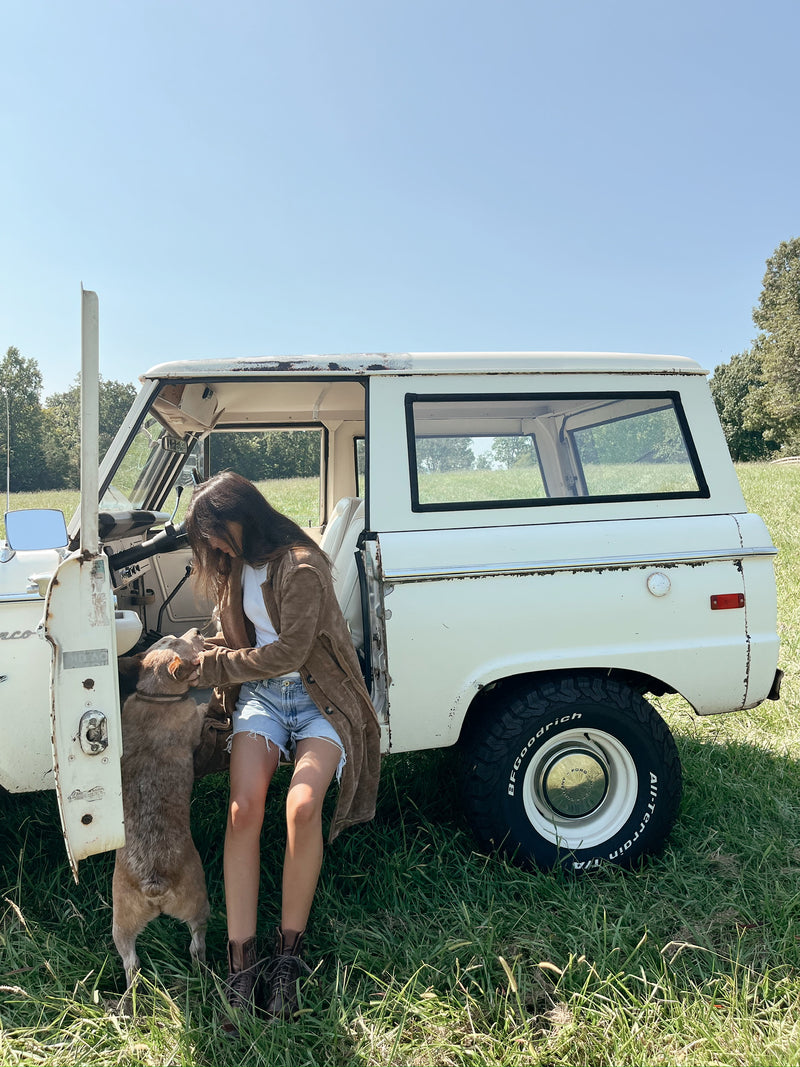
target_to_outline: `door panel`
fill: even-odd
[[[77,554],[63,561],[48,589],[44,625],[46,637],[52,648],[51,679],[53,763],[58,801],[69,860],[76,880],[79,860],[96,853],[114,849],[125,844],[120,765],[122,746],[113,597],[107,561],[104,555],[83,557]]]

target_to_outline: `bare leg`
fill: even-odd
[[[286,801],[287,839],[283,873],[282,930],[286,933],[293,931],[299,934],[305,930],[320,873],[323,853],[322,824],[322,811],[325,795],[339,764],[341,753],[337,745],[324,738],[311,738],[297,742],[295,767]]]
[[[232,743],[230,773],[230,799],[224,851],[224,874],[228,935],[230,941],[243,942],[256,935],[257,909],[260,867],[260,837],[267,791],[280,757],[279,749],[274,745],[267,746],[264,739],[236,733]]]

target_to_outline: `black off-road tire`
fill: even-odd
[[[633,688],[604,676],[578,675],[504,691],[486,705],[480,720],[472,723],[462,749],[462,794],[465,813],[480,844],[488,850],[500,850],[519,865],[582,871],[608,863],[629,867],[663,847],[677,815],[683,785],[680,761],[670,730],[652,706]]]

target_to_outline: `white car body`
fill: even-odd
[[[157,620],[163,633],[209,627],[212,605],[198,601],[187,582],[188,547],[128,562],[142,541],[169,522],[175,480],[214,434],[310,427],[320,432],[320,513],[305,524],[334,557],[335,573],[382,726],[385,753],[451,746],[493,708],[491,696],[576,678],[582,687],[608,676],[626,691],[678,692],[701,715],[751,708],[779,690],[774,547],[762,519],[747,511],[702,368],[683,358],[580,353],[436,353],[196,361],[161,364],[144,374],[140,394],[100,469],[99,556],[93,557],[95,589],[69,612],[70,625],[38,637],[61,573],[80,551],[18,551],[0,565],[0,644],[5,744],[0,752],[0,784],[13,791],[52,787],[51,717],[80,750],[80,720],[94,705],[86,689],[103,639],[111,662]],[[526,779],[526,809],[547,839],[576,852],[595,837],[621,843],[600,857],[615,859],[628,825],[639,819],[634,796],[643,773],[605,726],[588,747],[573,730]],[[575,839],[553,814],[534,812],[555,797],[555,777],[590,792],[579,812]],[[144,419],[153,417],[166,445],[154,444],[136,472],[138,500],[113,482],[131,461]],[[100,810],[111,787],[94,772],[69,787],[80,808]],[[103,712],[110,741],[98,757],[112,767],[118,759],[119,715],[112,696]],[[508,766],[520,768],[537,733],[563,730],[584,712],[563,713],[539,727]],[[470,467],[436,469],[438,446],[472,457]],[[115,846],[113,832],[72,847],[79,856]],[[73,662],[85,662],[87,670],[63,670],[59,645],[69,639]],[[509,443],[528,457],[517,467],[496,461]],[[508,797],[516,793],[516,771],[499,770]],[[69,525],[74,545],[83,518]],[[211,474],[207,447],[201,477]]]

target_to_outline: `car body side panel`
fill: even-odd
[[[386,609],[386,639],[389,657],[392,750],[452,744],[457,738],[470,701],[482,686],[522,673],[594,668],[625,670],[651,676],[682,694],[700,714],[733,711],[765,697],[772,679],[765,668],[755,683],[750,678],[753,662],[775,665],[774,605],[755,594],[750,617],[760,648],[752,651],[746,607],[713,611],[712,596],[745,593],[745,574],[757,583],[758,567],[770,567],[774,550],[762,523],[747,524],[757,543],[743,547],[738,523],[731,515],[699,518],[560,524],[556,528],[543,526],[380,535]]]
[[[37,632],[43,616],[44,601],[36,594],[0,603],[0,724],[4,737],[0,750],[0,785],[11,793],[54,788],[52,758],[47,711],[50,705],[50,648]]]

